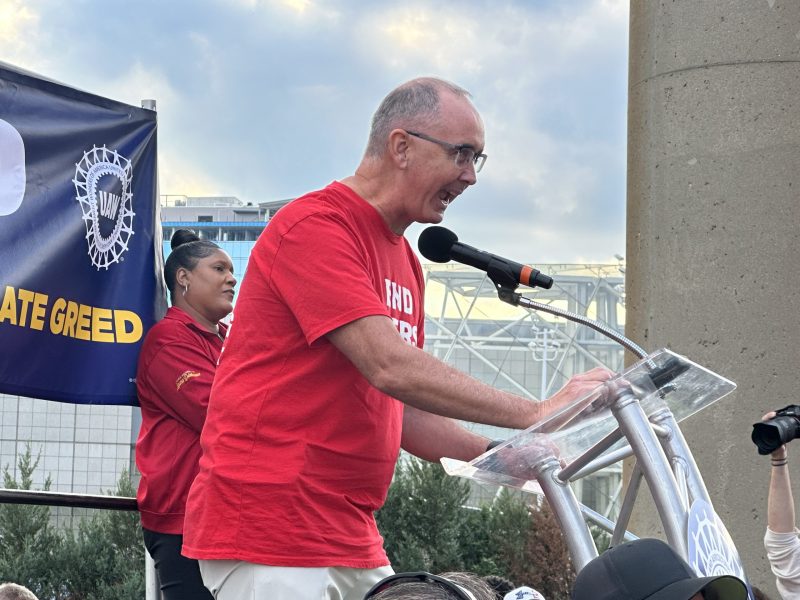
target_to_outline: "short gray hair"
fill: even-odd
[[[368,143],[365,155],[371,157],[380,156],[384,150],[389,133],[396,128],[422,128],[434,122],[439,113],[440,101],[440,92],[444,90],[465,98],[470,98],[471,94],[466,90],[446,80],[430,77],[424,77],[412,80],[397,87],[384,98],[373,117]]]
[[[36,596],[26,587],[12,583],[0,583],[0,600],[38,600]]]

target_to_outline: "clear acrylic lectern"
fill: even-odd
[[[449,474],[545,495],[560,524],[577,572],[598,553],[584,518],[582,509],[568,483],[630,456],[635,457],[635,465],[612,537],[612,544],[618,543],[624,536],[642,478],[650,489],[669,544],[688,560],[689,546],[687,524],[692,506],[699,501],[710,507],[711,502],[694,460],[677,423],[707,407],[735,389],[736,384],[683,357],[663,349],[647,356],[591,393],[567,406],[549,418],[522,432],[468,463],[449,459],[441,460]]]

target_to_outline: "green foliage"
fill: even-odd
[[[76,528],[57,529],[50,524],[50,510],[48,506],[0,504],[0,580],[8,580],[28,586],[41,600],[139,600],[144,597],[144,548],[142,542],[138,513],[127,511],[96,511],[91,517],[83,519]],[[39,459],[33,460],[29,445],[18,461],[20,481],[11,476],[7,466],[3,471],[4,486],[10,489],[32,489],[32,474],[38,465]],[[128,472],[123,472],[113,495],[130,497],[136,494]],[[43,489],[50,489],[49,476]]]
[[[0,580],[22,582],[41,598],[56,594],[50,583],[57,575],[57,564],[61,548],[61,538],[50,523],[50,512],[48,507],[10,504],[0,504]],[[3,475],[4,488],[10,489],[32,490],[33,474],[39,463],[40,455],[33,459],[30,444],[18,460],[20,482],[11,475],[8,465],[4,466]],[[49,490],[51,483],[49,476],[44,485],[44,490]]]
[[[526,542],[534,522],[530,507],[523,501],[519,495],[511,492],[506,488],[502,488],[492,507],[491,514],[491,523],[489,544],[498,557],[498,566],[502,569],[504,574],[515,582],[521,580],[520,576],[526,573],[525,564],[526,558]]]
[[[540,591],[549,600],[568,599],[574,576],[566,545],[557,522],[546,504],[526,503],[530,496],[502,489],[494,501],[477,509],[463,508],[469,493],[469,482],[447,476],[439,465],[426,463],[413,458],[398,465],[385,505],[376,515],[392,565],[396,571],[421,570],[437,572],[466,570],[483,576],[492,574],[507,577],[519,585],[528,585]]]
[[[611,540],[611,534],[598,526],[594,525],[589,525],[590,532],[593,538],[599,554],[604,553],[609,548]]]
[[[462,562],[460,557],[459,538],[467,514],[461,509],[469,493],[469,483],[448,477],[439,465],[414,460],[398,465],[391,491],[384,506],[377,515],[379,525],[382,529],[391,527],[394,535],[386,536],[385,545],[396,570],[403,565],[416,565],[420,569],[438,572],[460,569]]]
[[[568,599],[574,582],[575,575],[565,540],[560,527],[548,505],[544,503],[536,510],[532,511],[532,522],[525,544],[526,561],[520,566],[527,571],[521,571],[517,576],[520,580],[529,581],[547,599],[561,598]]]
[[[483,505],[478,509],[466,510],[467,516],[460,537],[462,555],[464,563],[464,570],[482,575],[501,574],[505,572],[502,558],[493,551],[487,551],[491,548],[492,530],[494,520],[493,510],[490,505]]]
[[[62,567],[66,585],[70,592],[70,600],[98,599],[109,600],[125,600],[144,597],[144,551],[139,524],[138,513],[127,511],[116,511],[104,510],[97,513],[93,518],[83,520],[76,531],[66,536],[65,542],[68,551],[64,553],[66,564]],[[128,472],[123,472],[114,495],[130,497],[136,495]]]
[[[467,481],[447,476],[439,465],[412,459],[399,464],[384,507],[376,515],[391,562],[396,571],[426,570],[436,573],[450,571],[468,571],[483,575],[502,575],[521,585],[534,587],[550,600],[568,599],[574,574],[560,529],[546,505],[525,502],[531,497],[502,489],[494,501],[477,509],[464,508],[470,489]],[[42,600],[139,600],[144,597],[144,555],[138,513],[125,511],[97,511],[73,529],[57,529],[51,524],[49,506],[0,504],[0,579],[25,584]],[[19,481],[13,478],[7,466],[3,472],[4,487],[11,489],[32,489],[33,475],[40,458],[34,460],[29,445],[18,461]],[[123,473],[113,496],[135,497],[135,490],[128,473]],[[607,544],[607,535],[592,531],[600,548]],[[42,488],[50,489],[49,477]]]

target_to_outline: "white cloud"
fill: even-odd
[[[438,6],[423,2],[405,3],[401,6],[374,4],[354,25],[353,37],[357,39],[364,57],[398,70],[422,66],[436,72],[451,72],[479,75],[492,78],[506,74],[523,83],[539,76],[560,72],[575,55],[627,34],[627,7],[624,0],[598,0],[587,5],[564,5],[555,11],[550,12],[512,3],[495,3],[492,10],[485,10],[477,5],[462,5],[456,14],[449,5]]]
[[[222,0],[226,6],[238,7],[249,11],[256,15],[263,16],[271,20],[279,19],[285,23],[297,26],[307,26],[331,25],[339,22],[341,15],[339,10],[335,7],[335,3],[322,0]]]
[[[194,56],[195,68],[203,74],[204,81],[211,93],[220,93],[224,86],[225,77],[224,75],[225,67],[221,60],[221,51],[208,36],[198,32],[194,31],[189,34]]]
[[[449,9],[437,9],[418,3],[391,7],[384,9],[375,4],[372,11],[366,11],[353,28],[353,36],[358,43],[365,58],[400,71],[415,68],[423,71],[427,69],[434,72],[477,71],[480,67],[478,57],[480,44],[475,19],[470,17],[468,11],[453,11]]]
[[[600,2],[596,4],[597,9],[606,13],[616,20],[627,24],[629,16],[629,12],[630,4],[629,0],[600,0]]]
[[[167,75],[157,66],[146,66],[136,61],[128,70],[115,78],[95,81],[92,87],[92,92],[139,107],[141,99],[156,99],[159,124],[159,180],[161,193],[193,196],[216,195],[237,195],[237,191],[231,189],[232,182],[223,182],[223,170],[208,169],[202,159],[203,148],[184,144],[185,135],[177,126],[181,114],[188,110],[192,111],[193,100],[187,97],[174,87]],[[201,45],[203,40],[195,38]]]
[[[161,150],[159,158],[159,186],[161,194],[168,195],[202,196],[223,195],[237,195],[237,193],[211,175],[208,171],[198,167],[181,153],[174,150]]]
[[[132,64],[128,69],[115,77],[107,78],[93,78],[91,82],[91,92],[139,107],[141,99],[157,99],[159,112],[163,111],[167,114],[172,111],[180,109],[179,103],[184,101],[180,94],[172,85],[166,74],[157,66],[146,66],[137,61]]]
[[[40,18],[38,12],[28,6],[24,0],[4,0],[0,5],[0,59],[5,62],[33,70],[46,66],[43,54],[40,49],[46,35],[40,28]]]
[[[622,252],[624,230],[608,222],[623,223],[625,158],[624,135],[627,0],[582,0],[578,2],[503,0],[460,4],[458,10],[440,0],[411,0],[402,4],[385,0],[220,0],[206,4],[175,0],[146,15],[135,3],[104,10],[100,0],[82,2],[80,12],[55,0],[0,0],[0,59],[71,85],[137,106],[142,98],[158,99],[161,191],[173,194],[224,194],[258,202],[301,193],[348,174],[359,160],[373,109],[393,84],[418,75],[440,75],[470,89],[486,123],[488,161],[478,185],[450,208],[446,223],[468,241],[515,257],[539,259],[541,248],[529,243],[543,241],[556,260]],[[105,32],[105,36],[85,36],[87,30]]]

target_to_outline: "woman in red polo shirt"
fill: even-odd
[[[165,264],[165,279],[172,303],[164,318],[147,333],[138,362],[137,389],[142,415],[142,423],[136,446],[136,462],[141,475],[137,496],[145,544],[155,564],[164,600],[214,600],[203,584],[197,561],[181,556],[184,513],[188,490],[197,472],[200,453],[199,437],[205,420],[211,385],[227,328],[220,320],[232,312],[235,284],[231,257],[213,242],[201,240],[190,230],[177,230],[171,240],[172,251]]]

